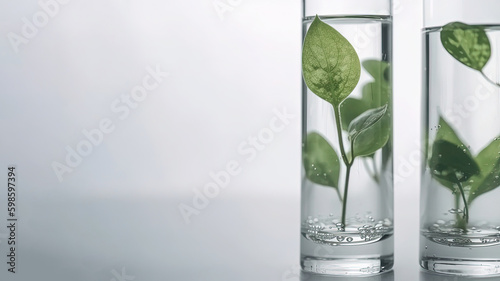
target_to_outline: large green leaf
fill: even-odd
[[[445,140],[438,140],[433,143],[432,156],[429,162],[429,167],[433,176],[452,183],[458,183],[465,182],[474,175],[478,175],[480,172],[479,167],[474,159],[462,148],[458,145]]]
[[[476,70],[481,71],[491,57],[491,48],[489,39],[483,27],[469,25],[459,22],[452,22],[443,27],[440,35],[442,44],[448,53],[449,53],[456,59],[465,65]]]
[[[307,178],[311,181],[317,184],[328,186],[338,189],[338,185],[340,170],[340,162],[337,154],[328,141],[319,134],[315,132],[312,132],[307,135],[304,146],[303,155],[303,162]]]
[[[485,193],[493,190],[500,186],[500,138],[495,138],[495,140],[493,141],[480,152],[476,158],[476,160],[481,170],[481,174],[471,178],[470,183],[471,187],[469,195],[468,202],[470,203],[476,198],[481,195]]]
[[[359,80],[361,71],[359,58],[352,45],[336,29],[321,21],[317,15],[308,30],[304,40],[302,59],[302,67],[304,80],[308,88],[314,93],[337,108],[343,100],[349,96],[356,86]]]
[[[352,145],[351,149],[354,157],[370,155],[385,145],[390,137],[390,129],[389,122],[382,122],[390,119],[388,112],[388,106],[386,105],[374,109],[370,109],[366,111],[352,121],[348,128],[348,136]]]

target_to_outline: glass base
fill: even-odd
[[[422,268],[426,270],[438,273],[453,275],[466,276],[500,276],[500,260],[474,260],[456,259],[434,258],[423,258],[420,263]]]
[[[319,259],[315,257],[303,256],[301,259],[301,267],[303,271],[319,274],[344,276],[348,275],[352,276],[367,275],[376,275],[391,270],[393,266],[394,262],[393,256],[388,256],[376,258],[360,258],[338,259],[340,258],[332,259]]]

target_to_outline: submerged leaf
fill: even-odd
[[[387,62],[375,60],[365,60],[362,64],[366,71],[373,77],[374,81],[368,83],[363,86],[362,92],[362,96],[360,99],[354,98],[347,98],[341,105],[340,109],[343,128],[346,130],[351,122],[357,117],[367,110],[370,109],[376,108],[389,103],[391,93],[390,74],[390,67]]]
[[[366,111],[351,122],[348,128],[348,136],[350,140],[354,140],[359,134],[368,129],[381,119],[387,111],[387,105],[374,109],[371,109]]]
[[[347,129],[349,125],[355,118],[359,116],[364,112],[370,109],[371,109],[370,104],[361,99],[349,98],[348,98],[341,104],[340,108],[342,125],[343,129],[347,131]]]
[[[340,162],[337,154],[328,141],[319,134],[315,132],[312,132],[307,135],[304,146],[303,157],[303,162],[307,178],[311,181],[317,184],[328,186],[338,189],[338,185],[340,170]]]
[[[480,152],[476,158],[476,160],[481,170],[481,174],[477,176],[471,177],[471,187],[468,202],[470,203],[476,198],[481,195],[485,193],[493,190],[500,186],[500,138],[497,138],[487,146]]]
[[[302,56],[302,68],[304,80],[308,88],[314,93],[337,108],[343,100],[349,96],[356,86],[359,80],[361,71],[359,58],[352,45],[335,29],[322,21],[316,16],[308,30],[304,40]]]
[[[354,157],[370,155],[385,145],[389,139],[391,131],[390,126],[390,115],[386,113],[388,112],[388,106],[384,104],[384,106],[366,111],[352,121],[348,128],[349,138],[352,144],[352,153]]]
[[[475,160],[460,147],[455,144],[445,140],[438,140],[433,143],[432,156],[429,162],[429,167],[433,176],[447,181],[453,183],[458,183],[467,181],[471,176],[480,174],[480,170]]]
[[[468,25],[460,22],[453,22],[444,26],[441,32],[441,42],[446,51],[463,64],[478,71],[482,70],[490,58],[491,54],[491,48],[489,39],[483,27],[479,26]]]
[[[455,131],[442,116],[440,116],[438,126],[438,131],[436,135],[435,142],[440,140],[449,142],[455,145],[471,158],[473,157],[468,147],[464,143]],[[455,183],[437,176],[431,171],[431,173],[436,180],[449,189],[453,192],[457,191],[456,190]],[[433,158],[436,155],[432,154]]]

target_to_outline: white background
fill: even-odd
[[[135,224],[147,227],[149,240],[143,246],[124,251],[122,256],[105,253],[114,249],[105,245],[100,255],[113,260],[102,265],[103,278],[123,261],[138,280],[281,280],[298,280],[299,240],[301,77],[300,66],[302,32],[301,21],[301,1],[224,0],[174,1],[146,0],[73,0],[59,7],[59,11],[19,46],[12,45],[9,34],[22,35],[23,17],[33,22],[33,16],[42,9],[37,1],[1,1],[0,6],[0,126],[3,135],[0,141],[1,167],[18,164],[26,191],[23,196],[26,221],[44,221],[37,213],[60,205],[47,202],[61,202],[60,209],[51,212],[46,221],[53,220],[81,198],[90,198],[97,202],[137,200],[137,212],[116,211],[129,216],[120,226]],[[401,0],[394,3],[394,94],[396,254],[395,280],[418,280],[418,249],[419,168],[415,161],[419,154],[422,1]],[[93,129],[106,117],[117,127],[59,182],[52,165],[54,161],[64,163],[67,145],[74,148],[85,138],[81,131]],[[230,161],[238,162],[241,172],[230,179],[230,183],[187,223],[179,210],[181,204],[191,205],[196,192],[212,181],[209,173],[222,171]],[[148,75],[146,68],[158,66],[169,75],[123,120],[109,108],[123,94],[127,94]],[[237,149],[268,126],[276,108],[296,117],[252,158]],[[40,240],[36,240],[30,226],[25,224],[24,241],[55,241],[51,231],[38,224]],[[141,238],[133,226],[130,231],[114,235],[105,229],[107,238],[131,242]],[[54,251],[55,261],[64,260],[69,250],[77,257],[85,254],[84,245],[70,250],[62,246]],[[94,218],[90,216],[92,208],[87,206],[77,210],[84,225]],[[214,6],[223,3],[231,9],[220,12]],[[65,223],[78,219],[70,216]],[[6,245],[0,243],[2,255]]]

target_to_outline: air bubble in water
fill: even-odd
[[[345,230],[345,225],[341,223],[337,223],[336,225],[337,229],[341,231]]]

